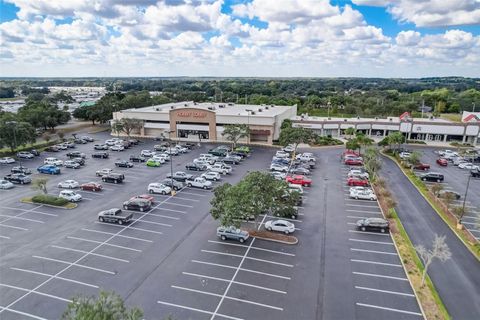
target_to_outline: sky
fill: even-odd
[[[410,78],[440,76],[480,77],[480,0],[122,0],[0,0],[0,77],[160,77],[183,76],[254,77],[392,77]]]

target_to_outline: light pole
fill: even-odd
[[[170,161],[170,167],[171,185],[171,195],[174,196],[175,196],[176,192],[174,189],[173,174],[173,155],[171,151],[171,143],[172,145],[171,134],[175,131],[168,131],[169,137],[169,142],[168,142]]]
[[[250,109],[246,109],[245,111],[247,112],[247,125],[249,132],[250,130],[250,125],[249,121],[250,113],[254,111]],[[250,133],[248,133],[248,137],[247,142],[249,145],[250,141]]]
[[[16,127],[17,123],[16,121],[9,121],[5,123],[9,124],[7,125],[12,125],[13,136],[14,140],[14,152],[16,151],[17,147],[16,131]],[[21,158],[19,157],[17,157],[19,162],[20,167],[22,166],[21,162]]]

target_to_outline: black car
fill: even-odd
[[[145,162],[146,160],[146,158],[142,156],[131,155],[129,159],[130,161],[135,162]]]
[[[92,154],[92,158],[100,158],[107,159],[109,156],[110,155],[106,152],[96,152]]]
[[[47,147],[45,150],[45,151],[50,152],[58,152],[60,151],[58,147],[54,146],[49,146],[51,147]]]
[[[120,167],[131,168],[133,167],[133,163],[129,161],[123,160],[119,160],[115,162],[115,166]]]
[[[219,159],[222,161],[227,164],[233,164],[238,165],[240,163],[238,159],[239,158],[229,156],[227,155],[226,157]]]
[[[184,183],[171,178],[167,178],[161,181],[162,184],[171,187],[173,190],[177,190],[176,191],[181,189],[184,187]],[[173,185],[172,183],[173,180]]]
[[[118,184],[116,183],[121,183],[124,181],[125,177],[124,175],[119,173],[114,173],[112,172],[108,174],[102,176],[102,181],[105,182],[113,183]]]
[[[247,154],[242,152],[234,151],[229,154],[236,156],[240,156],[243,159],[247,157]]]
[[[476,178],[480,178],[480,170],[471,170],[471,172],[470,172],[472,177]]]
[[[83,158],[77,158],[73,157],[75,158],[71,158],[71,160],[81,165],[81,166],[85,165],[85,159]]]
[[[31,179],[28,175],[26,175],[19,173],[13,173],[5,176],[4,179],[12,183],[22,184],[26,184],[31,183],[32,180]]]
[[[426,173],[421,175],[420,177],[422,181],[439,182],[443,182],[444,180],[444,175],[439,173],[431,172],[430,173]]]
[[[75,140],[74,138],[74,143],[79,144],[85,144],[89,141],[83,140],[85,139],[76,138]]]
[[[66,154],[67,157],[72,158],[86,158],[86,155],[84,153],[77,151],[71,151]]]
[[[123,208],[126,210],[134,210],[143,212],[151,209],[151,203],[148,199],[134,198],[136,199],[131,199],[123,203]]]
[[[40,152],[39,151],[35,149],[32,149],[27,152],[29,152],[35,156],[39,156],[40,154]]]
[[[75,148],[75,144],[72,142],[66,142],[63,144],[69,148]]]
[[[366,219],[358,220],[356,224],[358,229],[362,231],[379,231],[383,233],[388,232],[389,230],[389,222],[386,220],[382,218],[368,218]]]
[[[134,145],[137,145],[141,142],[137,139],[130,139],[127,141]]]
[[[188,170],[199,171],[203,171],[207,169],[208,168],[204,165],[199,165],[195,163],[187,163],[185,167],[187,171]]]
[[[11,173],[17,174],[21,174],[28,175],[32,173],[30,169],[22,166],[16,166],[11,169]]]

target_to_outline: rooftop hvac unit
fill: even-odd
[[[360,120],[360,118],[361,117],[357,116],[357,120]]]
[[[155,108],[156,111],[161,111],[161,108]]]
[[[255,112],[253,111],[252,110],[251,115],[255,115]]]
[[[344,122],[347,122],[349,120],[345,119],[344,118]]]
[[[378,117],[375,117],[375,120],[378,120]]]
[[[174,109],[175,109],[175,106],[172,106],[169,108]]]
[[[389,122],[390,120],[392,123],[393,119],[394,118],[389,118]]]
[[[331,120],[331,117],[328,117],[328,120]]]
[[[236,104],[232,103],[228,103],[228,106],[234,106]]]
[[[225,108],[225,105],[222,105],[222,104],[217,107],[221,108]]]
[[[276,106],[272,104],[271,106],[272,108]]]
[[[184,107],[187,107],[189,105],[186,103],[185,102]]]
[[[265,110],[269,110],[269,107],[267,106],[266,105]]]
[[[215,107],[214,106],[210,106],[209,108],[208,106],[208,110],[215,110]]]
[[[262,112],[263,111],[261,107],[260,109],[259,107],[258,112]]]
[[[194,102],[194,105],[197,105],[197,102]]]

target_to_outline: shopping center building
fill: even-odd
[[[225,125],[232,124],[247,124],[250,129],[250,136],[239,142],[246,142],[271,144],[278,139],[280,132],[280,127],[284,119],[289,119],[295,117],[297,112],[297,105],[289,106],[263,105],[242,105],[231,103],[200,103],[190,101],[186,102],[171,103],[135,109],[122,110],[113,114],[113,121],[125,118],[134,118],[143,120],[143,127],[136,134],[145,137],[154,137],[161,136],[188,141],[225,141],[222,135]]]

